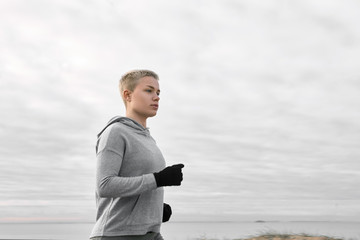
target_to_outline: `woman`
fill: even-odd
[[[180,186],[182,179],[182,172],[183,164],[178,164],[165,168],[165,161],[159,149],[150,134],[146,124],[147,118],[155,116],[159,108],[160,92],[157,73],[147,70],[134,70],[124,75],[120,81],[120,92],[126,108],[126,117],[114,117],[99,134],[96,148],[97,158],[97,172],[96,199],[97,207],[96,222],[92,232],[90,238],[97,240],[163,240],[160,231],[161,223],[170,219],[171,209],[169,205],[163,203],[163,186]]]

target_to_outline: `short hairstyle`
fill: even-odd
[[[155,78],[156,80],[160,80],[159,79],[158,75],[154,72],[150,70],[133,70],[124,74],[121,78],[119,82],[119,87],[120,93],[122,97],[123,98],[123,91],[127,89],[127,90],[134,91],[138,83],[141,78],[149,76]],[[123,100],[126,105],[125,99],[124,98]]]

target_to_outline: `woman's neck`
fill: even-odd
[[[139,115],[132,112],[126,112],[126,117],[130,118],[134,120],[139,123],[145,128],[147,127],[146,124],[147,120],[146,122],[147,118],[145,117],[139,116]]]

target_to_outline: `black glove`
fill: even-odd
[[[169,205],[165,203],[163,205],[163,217],[162,222],[166,222],[169,221],[171,214],[172,216],[172,211],[170,205]]]
[[[182,168],[185,166],[182,164],[178,164],[176,165],[170,166],[157,173],[154,173],[155,179],[156,179],[157,187],[168,186],[180,186],[183,179]]]

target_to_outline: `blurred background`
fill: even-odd
[[[291,1],[279,0],[201,0],[197,1],[93,0],[52,1],[38,0],[0,0],[0,134],[0,222],[93,222],[95,218],[95,149],[96,135],[111,117],[125,113],[117,85],[122,74],[133,69],[151,69],[159,74],[161,93],[159,114],[148,122],[151,133],[162,150],[168,165],[185,163],[183,186],[176,188],[166,188],[165,201],[173,207],[173,221],[215,220],[358,220],[360,216],[360,110],[360,2],[355,0],[295,0]]]

